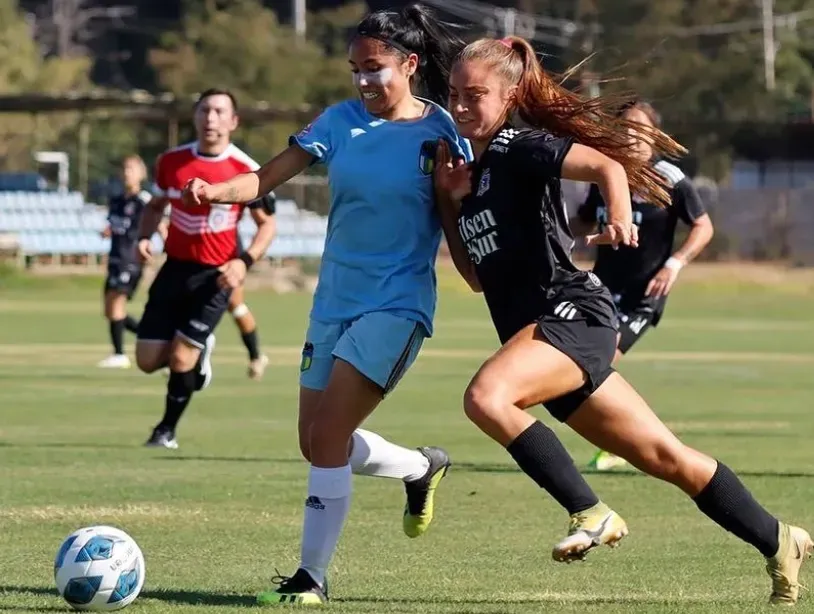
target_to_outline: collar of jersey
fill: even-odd
[[[375,116],[368,112],[361,98],[357,101],[363,114],[367,118],[369,124],[377,123],[379,124],[386,123],[395,126],[413,126],[428,119],[433,113],[437,112],[440,107],[436,103],[421,97],[416,96],[415,98],[425,103],[427,107],[423,116],[415,120],[407,121],[392,121],[383,119]]]
[[[217,162],[228,158],[231,153],[233,143],[230,142],[224,151],[217,155],[213,156],[200,153],[198,147],[198,143],[197,141],[193,143],[192,152],[195,158],[201,160],[211,162]]]

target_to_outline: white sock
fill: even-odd
[[[311,465],[308,484],[308,496],[306,500],[302,539],[300,568],[305,569],[320,586],[324,585],[326,572],[336,547],[349,510],[352,485],[352,473],[349,465],[337,468],[321,468]]]
[[[349,462],[354,474],[401,479],[408,482],[423,477],[429,469],[429,460],[422,453],[415,449],[407,449],[389,442],[375,433],[358,428],[352,435],[352,447]]]

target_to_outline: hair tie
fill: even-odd
[[[504,38],[499,40],[500,43],[506,47],[512,50],[513,50],[513,47],[512,40],[508,38]]]

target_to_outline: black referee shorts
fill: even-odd
[[[217,279],[220,274],[216,267],[197,263],[167,259],[157,275],[150,289],[147,303],[139,324],[137,339],[169,342],[178,334],[195,347],[203,348],[207,338],[216,328],[227,308],[231,291],[218,288]]]
[[[555,316],[543,316],[537,323],[542,334],[549,343],[573,360],[586,374],[587,380],[583,386],[558,398],[543,403],[550,414],[559,421],[564,422],[597,390],[614,371],[612,365],[616,349],[617,331],[611,326],[600,323],[590,317],[572,320],[564,320]]]

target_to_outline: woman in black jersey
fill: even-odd
[[[676,166],[664,159],[658,159],[648,141],[638,140],[632,146],[641,159],[649,162],[662,177],[669,192],[671,206],[663,207],[636,194],[631,194],[634,222],[638,226],[640,239],[638,248],[599,246],[593,271],[610,291],[619,312],[619,333],[614,363],[633,346],[651,326],[657,326],[665,308],[667,298],[682,269],[708,245],[714,233],[713,225],[700,197],[691,180]],[[574,234],[588,235],[605,224],[607,207],[596,185],[592,185],[586,200],[571,223]],[[651,127],[660,128],[660,117],[650,103],[634,99],[623,106],[619,114],[626,120]],[[627,463],[622,458],[599,450],[588,465],[596,470],[607,470]],[[673,252],[675,235],[679,220],[691,228],[687,237],[677,250]]]
[[[451,74],[450,107],[461,135],[471,140],[476,160],[472,166],[450,163],[448,146],[439,144],[436,180],[443,225],[459,269],[473,288],[482,290],[503,346],[480,367],[464,394],[465,413],[480,429],[506,448],[523,470],[571,513],[570,543],[554,551],[555,559],[572,561],[600,543],[615,543],[627,531],[624,522],[594,496],[553,432],[524,411],[539,403],[591,443],[622,457],[645,472],[680,487],[710,519],[758,549],[767,559],[774,603],[795,604],[799,595],[799,569],[814,547],[807,531],[780,522],[761,507],[729,468],[679,441],[626,381],[611,367],[616,347],[616,313],[610,293],[592,272],[580,271],[569,258],[573,241],[560,192],[560,177],[597,183],[609,210],[603,233],[590,237],[590,243],[636,246],[628,182],[635,192],[665,204],[668,195],[658,174],[630,148],[628,130],[648,141],[658,154],[677,155],[682,148],[661,132],[608,116],[602,99],[585,100],[559,86],[538,64],[533,48],[524,39],[479,40],[466,47]]]
[[[123,348],[124,330],[136,333],[138,321],[128,314],[126,305],[137,289],[142,273],[142,267],[136,256],[135,246],[138,238],[139,221],[146,205],[151,199],[150,194],[142,189],[142,184],[147,176],[146,166],[140,156],[133,154],[124,158],[121,166],[122,192],[110,198],[109,205],[108,224],[102,233],[103,237],[111,239],[104,290],[104,312],[109,324],[109,330],[113,353],[97,364],[102,368],[129,368],[131,363]]]

